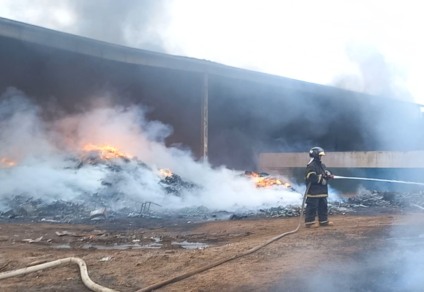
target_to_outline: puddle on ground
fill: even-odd
[[[185,249],[203,249],[210,246],[204,243],[196,242],[190,242],[184,241],[182,242],[173,242],[170,244],[174,245],[178,245]]]
[[[138,249],[160,249],[162,246],[162,244],[157,243],[154,243],[145,245],[135,244],[118,244],[108,245],[88,244],[84,244],[81,249],[88,249],[109,250],[117,250]]]
[[[71,249],[71,245],[69,244],[60,244],[52,246],[57,249]]]
[[[147,244],[131,243],[125,244],[121,244],[103,245],[91,243],[87,243],[80,245],[76,245],[73,247],[70,243],[66,243],[62,244],[52,245],[53,248],[60,249],[70,249],[75,248],[86,249],[109,250],[116,250],[139,249],[159,249],[163,247],[163,244],[161,243],[159,238],[152,238],[154,242]],[[174,242],[170,243],[175,246],[179,246],[184,249],[203,249],[209,247],[209,245],[204,243],[183,241],[184,242]]]
[[[163,245],[159,243],[153,243],[144,245],[138,244],[120,244],[106,245],[92,244],[86,243],[88,244],[84,244],[81,246],[75,246],[74,248],[91,249],[104,250],[117,250],[138,249],[160,249]],[[54,245],[51,247],[58,249],[70,249],[72,248],[70,244],[60,244],[58,245]]]

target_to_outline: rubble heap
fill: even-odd
[[[205,207],[184,208],[163,214],[160,210],[160,206],[151,202],[140,202],[135,209],[124,208],[118,211],[112,211],[106,208],[93,208],[96,206],[92,202],[98,200],[113,200],[113,198],[99,197],[99,193],[88,197],[84,200],[69,202],[58,200],[50,202],[43,202],[42,200],[20,195],[9,198],[4,204],[7,210],[0,212],[0,218],[4,220],[21,219],[26,219],[42,221],[52,221],[74,223],[90,220],[125,218],[130,217],[145,217],[161,219],[167,216],[183,219],[187,221],[227,220],[239,220],[244,218],[259,217],[296,217],[301,215],[301,205],[277,206],[267,208],[263,208],[258,211],[248,211],[237,213],[228,212],[224,210],[220,211],[212,211]],[[424,210],[424,191],[408,193],[394,192],[385,192],[362,190],[354,196],[338,202],[329,202],[329,214],[343,214],[355,212],[371,211],[375,208],[391,210],[398,210],[410,208],[418,210]]]

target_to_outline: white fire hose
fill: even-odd
[[[82,281],[86,287],[93,291],[100,292],[117,292],[116,290],[110,289],[97,284],[90,279],[88,275],[87,267],[85,261],[80,258],[73,257],[65,258],[49,262],[37,265],[15,270],[0,273],[0,280],[20,275],[27,274],[32,272],[39,271],[44,269],[56,267],[60,265],[65,264],[73,263],[78,264]]]
[[[373,178],[355,177],[338,176],[334,175],[333,178],[336,179],[340,179],[357,180],[376,181],[383,182],[398,183],[405,184],[420,185],[424,186],[424,183],[416,182],[405,181],[395,180],[383,179]]]

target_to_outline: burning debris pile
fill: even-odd
[[[113,188],[123,182],[127,176],[137,175],[141,170],[154,175],[155,180],[166,193],[181,197],[184,191],[191,190],[199,187],[194,184],[183,179],[178,175],[167,169],[161,169],[155,170],[137,158],[124,153],[111,145],[98,146],[90,144],[84,147],[85,154],[84,154],[77,167],[78,169],[86,165],[97,166],[102,165],[106,167],[111,173],[103,179],[101,183],[104,187],[101,191],[102,197],[109,197],[103,195],[113,193],[118,196],[120,192]]]
[[[150,166],[136,157],[122,151],[111,145],[98,145],[91,143],[85,145],[73,155],[67,155],[65,163],[61,164],[61,168],[52,170],[56,173],[65,173],[73,178],[66,182],[77,194],[68,200],[59,199],[55,200],[38,192],[35,188],[24,191],[7,193],[0,202],[0,217],[7,219],[16,219],[23,218],[35,220],[66,222],[77,222],[88,218],[92,220],[100,220],[109,218],[126,217],[160,216],[169,215],[202,218],[227,218],[231,215],[225,211],[221,211],[188,203],[178,210],[161,209],[163,202],[173,202],[188,201],[205,191],[205,187],[185,179],[168,169],[155,168]],[[251,186],[246,191],[250,192],[255,188],[276,188],[280,187],[287,189],[290,185],[266,174],[260,174],[253,172],[246,172],[244,176],[239,176],[233,172],[229,172],[227,182],[244,183],[242,187]],[[2,159],[5,172],[3,174],[11,173],[27,166],[16,163],[10,163],[10,159]],[[77,182],[73,183],[74,178],[91,182],[94,186],[91,190],[80,188]],[[57,188],[57,197],[61,197],[61,189]],[[255,191],[255,196],[260,196],[261,192]]]
[[[165,215],[160,210],[161,205],[151,201],[146,201],[136,198],[130,198],[124,187],[128,182],[145,183],[139,176],[148,177],[149,182],[156,181],[155,191],[166,195],[168,200],[176,197],[184,199],[185,195],[198,193],[202,191],[202,187],[187,180],[167,169],[154,169],[138,159],[122,152],[113,146],[88,144],[84,146],[80,156],[66,159],[69,163],[64,169],[74,172],[101,170],[106,173],[101,179],[99,187],[94,193],[85,192],[70,201],[58,200],[45,200],[31,196],[31,194],[11,194],[1,203],[7,208],[0,215],[3,219],[17,219],[22,218],[35,220],[65,222],[80,222],[87,219],[94,220],[101,220],[109,218],[128,217],[161,217]],[[222,210],[211,210],[201,205],[200,207],[187,207],[171,211],[164,211],[169,215],[184,218],[188,220],[195,218],[202,220],[215,219],[237,219],[238,215]],[[246,171],[241,177],[253,187],[260,188],[280,188],[293,191],[289,183],[283,183],[281,179],[265,173]],[[281,210],[285,209],[292,216],[298,215],[300,208],[295,206],[296,211],[291,210],[291,207],[277,207]],[[255,212],[249,211],[241,217],[255,216]],[[130,209],[129,206],[137,206]]]
[[[154,181],[153,191],[164,194],[166,200],[171,200],[175,197],[184,199],[186,195],[192,195],[202,191],[202,187],[181,177],[168,169],[154,169],[135,157],[125,153],[110,145],[102,145],[86,144],[79,155],[67,159],[68,163],[65,170],[77,173],[82,172],[102,171],[105,175],[101,176],[99,187],[92,193],[84,192],[76,197],[72,201],[56,200],[45,200],[31,196],[31,194],[10,194],[7,199],[3,201],[3,206],[7,207],[5,211],[0,212],[0,217],[9,219],[22,218],[30,218],[36,220],[66,222],[79,222],[85,219],[98,220],[121,217],[129,217],[158,216],[154,213],[163,215],[160,210],[152,211],[161,207],[160,204],[140,198],[129,196],[126,187],[128,183],[136,183],[148,188],[153,188],[148,184]],[[188,218],[215,219],[235,219],[239,216],[225,211],[210,210],[206,207],[186,207],[174,212],[166,211],[170,215]],[[268,174],[246,171],[240,178],[257,188],[280,188],[293,191],[290,184],[283,182],[281,178],[273,177]],[[295,216],[299,214],[299,207],[294,207],[295,211],[288,207],[278,207],[285,209],[286,213]],[[249,215],[254,215],[254,212],[250,211]],[[133,209],[128,206],[138,206]]]
[[[174,196],[181,197],[184,192],[199,188],[198,186],[183,179],[169,170],[162,169],[156,170],[150,167],[145,163],[136,158],[122,152],[113,146],[88,144],[84,146],[80,156],[66,159],[70,163],[64,169],[77,173],[84,171],[100,171],[105,174],[101,178],[98,189],[92,193],[84,192],[71,201],[57,200],[44,200],[40,197],[34,198],[32,194],[11,194],[1,203],[8,209],[0,213],[0,217],[15,218],[28,218],[69,222],[89,217],[93,219],[106,218],[106,216],[144,215],[151,213],[151,206],[161,206],[153,202],[129,198],[122,186],[131,181],[143,184],[143,180],[137,176],[147,176],[149,180],[156,182],[157,187],[156,191],[165,193]],[[130,204],[135,204],[139,207],[129,210]],[[15,167],[16,163],[8,164],[8,168]]]
[[[282,178],[275,177],[270,175],[270,174],[264,172],[246,171],[245,170],[244,175],[247,177],[251,178],[254,182],[256,186],[256,187],[261,188],[278,186],[282,186],[289,189],[293,190],[290,183],[286,182],[283,182]]]

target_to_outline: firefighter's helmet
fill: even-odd
[[[325,155],[324,149],[320,147],[315,147],[311,148],[309,152],[309,156],[313,158],[320,158],[320,157]]]

